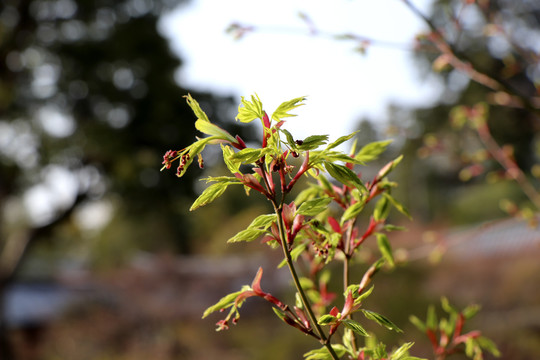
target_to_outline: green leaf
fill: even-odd
[[[263,149],[245,148],[240,151],[229,157],[229,160],[235,162],[239,162],[247,164],[250,164],[255,162],[261,158],[268,151],[267,149]]]
[[[428,308],[427,313],[426,324],[427,328],[432,330],[436,330],[438,326],[438,322],[436,313],[435,308],[432,304]]]
[[[494,342],[488,338],[484,337],[485,336],[481,336],[476,339],[476,340],[480,347],[490,352],[496,357],[500,357],[502,355],[501,354]]]
[[[272,305],[272,309],[274,312],[281,320],[286,321],[287,316],[284,311],[280,309],[273,306]]]
[[[187,96],[183,96],[185,97],[188,104],[198,119],[200,119],[204,121],[209,122],[209,120],[207,116],[201,108],[198,102],[189,94]]]
[[[234,174],[239,173],[241,164],[241,162],[231,160],[231,158],[235,153],[231,147],[229,146],[225,146],[221,143],[221,147],[225,164],[231,173]]]
[[[318,321],[317,321],[319,325],[327,325],[334,324],[339,320],[334,316],[329,314],[325,314],[320,317]]]
[[[241,291],[235,292],[227,295],[223,297],[215,304],[211,306],[205,310],[202,317],[203,319],[212,313],[216,311],[221,311],[219,310],[225,309],[233,305],[236,299],[241,292],[242,294],[242,289]]]
[[[334,164],[329,162],[324,163],[326,169],[331,176],[335,179],[342,183],[348,186],[352,186],[357,188],[360,190],[364,190],[366,189],[364,185],[358,177],[352,170],[347,167],[343,165]]]
[[[323,348],[312,350],[304,354],[305,359],[308,360],[332,360],[332,356],[329,352],[324,346]]]
[[[215,136],[221,139],[226,140],[233,142],[236,142],[236,139],[230,134],[227,131],[212,123],[201,119],[198,119],[195,123],[196,129],[203,133],[208,135]]]
[[[402,226],[398,226],[391,224],[385,224],[383,228],[383,230],[388,232],[393,231],[403,231],[407,230],[407,228]]]
[[[307,277],[300,277],[299,280],[300,284],[303,289],[310,289],[315,287],[314,281]]]
[[[415,344],[412,342],[407,342],[409,343],[405,343],[395,350],[390,357],[390,360],[408,360],[412,358],[409,355],[409,349]]]
[[[312,150],[326,143],[328,139],[328,135],[311,135],[313,136],[309,136],[302,141],[302,145],[300,145],[297,147],[301,150]]]
[[[250,228],[267,229],[272,223],[276,221],[277,216],[274,214],[262,214],[264,215],[260,215],[252,221],[248,228]]]
[[[276,214],[263,214],[254,219],[246,229],[241,231],[227,241],[229,243],[244,241],[249,242],[255,240],[265,233],[266,231],[276,219]]]
[[[230,184],[231,183],[223,183],[219,182],[221,183],[216,183],[211,185],[203,191],[203,193],[196,199],[192,205],[189,210],[192,211],[198,208],[208,204],[212,202],[217,198],[222,195]]]
[[[343,335],[342,338],[342,342],[345,347],[350,354],[354,354],[355,353],[356,343],[356,338],[353,331],[349,330],[345,330]]]
[[[361,294],[355,299],[354,304],[357,305],[359,304],[371,294],[374,288],[374,285],[373,285],[366,291],[365,291]]]
[[[359,131],[356,131],[348,135],[343,136],[339,138],[333,142],[328,145],[326,149],[329,150],[338,146],[354,137]]]
[[[318,198],[306,201],[297,209],[297,214],[308,216],[313,216],[317,215],[327,209],[328,206],[333,198],[325,197],[323,198]]]
[[[332,194],[334,193],[334,190],[332,184],[327,177],[323,176],[319,176],[318,179],[320,183],[322,188]]]
[[[377,233],[376,235],[378,247],[382,255],[389,264],[394,268],[395,264],[392,252],[391,246],[386,235],[385,234]]]
[[[357,154],[355,155],[355,159],[363,162],[367,162],[372,161],[377,159],[379,155],[385,151],[392,140],[387,140],[383,141],[379,141],[370,143],[361,148]]]
[[[296,261],[301,254],[303,253],[307,246],[306,244],[302,244],[298,245],[291,250],[290,254],[293,261]],[[278,268],[281,268],[287,264],[287,260],[285,259],[284,258],[278,266]]]
[[[409,315],[409,320],[420,332],[425,333],[427,328],[426,329],[426,325],[417,317],[413,315]]]
[[[466,356],[471,358],[474,356],[474,352],[476,351],[478,347],[476,342],[475,339],[471,338],[468,338],[465,343],[465,352]]]
[[[373,213],[373,217],[375,221],[379,221],[383,220],[387,218],[390,210],[390,202],[387,197],[382,196],[377,202]]]
[[[393,330],[397,332],[401,332],[403,331],[388,319],[382,315],[369,310],[362,309],[361,311],[363,312],[365,317],[378,323],[378,324],[383,326],[390,330]]]
[[[310,186],[300,192],[294,200],[295,204],[301,204],[311,198],[318,196],[320,192],[317,186]]]
[[[321,347],[321,348],[310,351],[304,354],[305,360],[330,360],[334,359],[326,347]],[[337,356],[341,358],[347,351],[345,347],[339,344],[331,345]]]
[[[210,177],[200,179],[203,180],[207,182],[207,183],[216,182],[222,183],[237,184],[242,184],[240,180],[238,178],[234,177],[223,176],[219,176],[217,177]]]
[[[439,329],[445,334],[449,337],[451,336],[454,329],[454,324],[449,319],[443,318],[440,321],[439,325]]]
[[[258,118],[261,119],[264,117],[264,112],[262,108],[262,104],[260,100],[256,95],[251,95],[251,101],[245,100],[245,98],[241,96],[241,103],[238,109],[238,115],[236,119],[241,122],[248,123]]]
[[[321,153],[323,156],[325,161],[334,163],[340,161],[346,163],[365,165],[357,160],[342,152],[334,151],[329,151],[325,150]]]
[[[344,319],[342,322],[345,326],[353,331],[360,336],[369,337],[370,335],[359,323],[353,320],[349,319]]]
[[[480,311],[481,307],[482,306],[475,304],[474,304],[467,306],[462,312],[465,319],[470,319],[473,317]]]
[[[287,144],[293,149],[297,149],[297,145],[291,133],[285,129],[281,129],[280,131],[284,134],[287,140]]]
[[[410,219],[412,218],[410,214],[406,208],[399,202],[393,197],[389,194],[387,193],[383,193],[383,197],[386,197],[389,202],[401,213],[406,216]]]
[[[361,201],[362,202],[357,202],[346,209],[341,218],[341,224],[348,220],[356,218],[364,208],[365,206],[365,202]]]
[[[266,233],[266,230],[254,229],[245,229],[236,234],[236,235],[228,240],[227,243],[232,243],[244,241],[249,242],[254,241],[265,233]]]
[[[444,297],[441,297],[441,305],[443,310],[450,314],[459,312],[453,307],[452,307],[447,297],[442,296]]]
[[[278,106],[278,108],[274,111],[272,115],[272,119],[278,121],[284,118],[296,116],[297,115],[289,114],[288,112],[300,106],[305,105],[300,102],[305,101],[305,97],[300,97],[284,102]]]

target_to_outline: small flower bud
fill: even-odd
[[[199,168],[203,169],[204,167],[204,161],[201,155],[199,153],[198,155],[198,160]]]

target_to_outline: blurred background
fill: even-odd
[[[359,129],[359,145],[390,138],[395,141],[381,159],[363,171],[367,178],[384,163],[402,153],[406,156],[392,177],[400,184],[395,196],[411,210],[412,222],[397,216],[392,220],[408,228],[390,239],[404,263],[396,271],[380,273],[366,307],[385,314],[406,331],[393,337],[377,328],[370,329],[391,344],[415,340],[414,355],[430,357],[428,342],[407,322],[410,313],[424,318],[427,305],[447,296],[458,308],[476,302],[484,308],[472,325],[497,342],[504,359],[540,359],[540,232],[537,226],[539,161],[540,5],[535,0],[430,0],[408,2],[400,0],[309,1],[109,0],[4,0],[0,7],[0,359],[298,359],[316,344],[280,323],[266,304],[253,299],[244,306],[240,324],[221,334],[214,331],[215,318],[200,320],[203,310],[229,292],[250,283],[259,265],[265,269],[262,288],[290,300],[287,273],[276,269],[280,256],[258,243],[227,245],[224,241],[247,226],[255,215],[268,211],[268,203],[232,190],[210,207],[187,213],[201,187],[197,179],[223,170],[209,152],[204,170],[194,169],[179,181],[173,171],[159,173],[164,152],[190,144],[195,137],[194,116],[182,97],[190,92],[214,122],[249,141],[256,138],[258,128],[234,123],[240,97],[257,92],[269,111],[290,98],[307,95],[308,102],[289,123],[292,135],[330,134],[331,139]],[[425,38],[431,26],[444,32],[457,56],[502,85],[501,92],[471,80],[467,66],[456,71]],[[490,105],[487,121],[494,144],[485,141],[473,127],[455,125],[484,111],[483,103]],[[501,166],[496,154],[512,160],[514,166]],[[359,263],[355,272],[360,277],[366,267]]]

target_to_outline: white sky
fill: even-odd
[[[439,92],[433,83],[422,82],[412,62],[412,53],[394,47],[370,46],[366,56],[354,51],[355,43],[348,41],[340,41],[327,37],[310,37],[307,25],[298,16],[299,11],[307,14],[322,32],[335,34],[352,33],[387,42],[402,44],[412,49],[415,35],[427,28],[400,0],[259,0],[192,0],[162,18],[162,31],[170,38],[172,47],[184,61],[178,77],[183,86],[198,90],[212,91],[221,94],[247,97],[256,92],[260,97],[267,112],[271,112],[282,102],[298,96],[307,96],[306,105],[296,110],[298,117],[289,119],[287,127],[297,139],[314,134],[329,134],[332,140],[353,131],[359,120],[364,116],[374,120],[385,120],[385,110],[390,102],[405,104],[427,104],[437,98]],[[255,26],[261,29],[238,41],[224,31],[233,22]],[[424,12],[428,11],[430,0],[412,0]]]

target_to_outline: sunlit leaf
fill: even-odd
[[[265,149],[245,148],[231,156],[228,158],[232,161],[238,161],[246,164],[250,164],[255,162],[261,158],[267,151],[269,150]]]
[[[376,235],[378,247],[381,253],[385,259],[392,267],[396,265],[395,264],[393,257],[391,246],[386,235],[378,233]]]
[[[225,309],[233,305],[235,301],[238,296],[242,291],[238,291],[227,295],[223,297],[215,304],[206,309],[203,314],[202,318],[204,318],[216,311],[221,311],[219,310]]]
[[[386,219],[389,213],[390,209],[390,203],[388,199],[389,198],[382,196],[377,202],[374,209],[373,216],[374,220],[378,221]]]
[[[435,307],[431,304],[428,308],[427,312],[426,325],[428,329],[435,330],[437,329],[438,323]]]
[[[352,205],[346,209],[341,218],[341,221],[342,225],[345,221],[356,218],[360,213],[361,213],[365,206],[365,202],[361,201],[363,202],[358,202]]]
[[[379,157],[379,155],[385,151],[392,140],[386,140],[384,141],[379,141],[370,143],[361,148],[357,154],[356,152],[355,159],[363,162],[367,162],[375,160]]]
[[[383,326],[390,330],[393,330],[397,332],[401,332],[403,331],[388,319],[382,315],[369,310],[362,309],[361,311],[363,312],[365,317],[378,323],[378,324]]]
[[[241,184],[241,182],[238,178],[234,177],[222,176],[218,176],[220,177],[209,177],[201,179],[202,180],[206,181],[207,183],[216,182],[222,183],[237,184]]]
[[[336,323],[338,319],[336,317],[329,314],[325,314],[320,317],[318,321],[317,321],[319,325],[328,325]]]
[[[297,145],[291,133],[285,129],[281,129],[280,131],[284,134],[287,140],[287,144],[293,149],[296,149]]]
[[[336,151],[328,151],[326,149],[323,153],[325,162],[336,162],[341,161],[341,162],[354,164],[363,165],[363,163],[346,154],[342,152]]]
[[[338,146],[354,137],[359,131],[356,131],[348,135],[342,136],[333,142],[328,145],[326,149],[329,150]]]
[[[305,245],[307,244],[300,244],[296,246],[291,250],[290,254],[293,261],[296,261],[300,255],[304,252],[307,246]],[[279,269],[287,264],[286,259],[283,259],[279,265],[278,266]]]
[[[235,153],[233,149],[229,146],[227,146],[221,145],[224,161],[227,167],[232,174],[239,173],[240,165],[241,167],[241,162],[239,161],[235,161],[231,160],[231,158]]]
[[[278,107],[274,112],[272,115],[272,119],[278,121],[286,117],[292,117],[297,115],[291,114],[288,112],[300,106],[305,105],[300,102],[305,101],[305,97],[299,97],[288,101],[284,102],[278,106]]]
[[[312,350],[308,352],[303,355],[306,360],[330,360],[334,359],[326,347],[323,347],[318,349]],[[347,350],[343,345],[337,344],[333,344],[332,347],[337,356],[341,358],[345,354]]]
[[[239,242],[243,241],[250,242],[254,240],[255,240],[261,236],[266,233],[266,230],[256,229],[246,229],[241,231],[227,241],[229,243]]]
[[[459,312],[453,307],[452,307],[448,299],[448,298],[443,296],[442,298],[441,296],[441,305],[443,310],[450,314]]]
[[[502,355],[501,354],[496,345],[493,341],[483,336],[479,336],[476,340],[480,347],[490,352],[496,357],[500,357]]]
[[[371,335],[357,322],[353,320],[348,319],[344,319],[342,322],[346,327],[350,329],[357,334],[361,336],[368,337]]]
[[[409,315],[409,320],[420,332],[425,333],[427,328],[425,324],[417,317],[413,315],[411,315],[410,317]]]
[[[198,102],[189,94],[185,96],[185,97],[188,104],[198,119],[200,119],[204,121],[209,122],[209,120],[207,116],[201,108]]]
[[[320,193],[319,188],[315,186],[311,186],[301,191],[294,200],[295,204],[301,204],[306,201],[315,197]]]
[[[252,221],[248,228],[252,228],[267,229],[272,223],[276,221],[276,215],[274,214],[262,214],[264,215],[260,215]]]
[[[239,242],[244,241],[249,242],[255,240],[261,236],[266,233],[266,231],[276,219],[276,214],[263,214],[254,219],[251,223],[246,229],[241,231],[227,241],[229,243]]]
[[[214,124],[208,121],[205,121],[199,118],[195,123],[196,129],[205,134],[218,137],[218,138],[232,142],[236,142],[235,138],[225,130]]]
[[[359,304],[371,294],[374,288],[374,285],[373,285],[366,291],[365,291],[356,298],[354,304],[357,305]]]
[[[398,211],[406,216],[410,219],[411,219],[411,216],[408,210],[398,201],[393,197],[387,193],[383,193],[383,196],[387,198],[387,199]]]
[[[230,183],[221,182],[217,183],[211,185],[203,191],[203,192],[195,201],[192,205],[189,210],[192,211],[198,208],[208,204],[214,201],[214,200],[222,195],[230,184]]]
[[[409,343],[405,343],[393,352],[389,360],[427,360],[425,359],[412,356],[409,355],[409,349],[415,344],[412,342],[407,342]]]
[[[354,172],[345,166],[331,163],[329,162],[324,162],[325,168],[332,177],[342,183],[346,185],[355,187],[359,189],[365,190],[365,186]]]
[[[304,139],[298,147],[301,150],[313,150],[326,143],[328,139],[328,135],[312,135]]]
[[[258,118],[261,119],[263,118],[264,114],[262,107],[262,104],[260,100],[256,95],[251,95],[251,101],[245,100],[245,98],[241,96],[241,103],[238,109],[238,115],[236,119],[241,122],[248,123]]]
[[[475,316],[479,311],[481,307],[481,306],[476,304],[472,304],[472,305],[467,306],[462,312],[465,319],[469,319]]]
[[[328,206],[332,200],[332,198],[327,197],[323,198],[318,198],[306,201],[297,209],[297,214],[308,216],[313,216],[318,214],[325,210]]]

